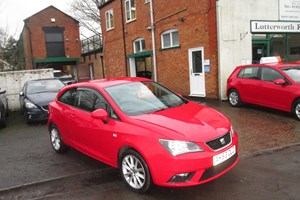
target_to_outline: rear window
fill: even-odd
[[[257,67],[247,67],[242,69],[241,69],[238,75],[239,78],[256,79],[258,79],[258,72],[259,68]]]

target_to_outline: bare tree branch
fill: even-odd
[[[98,7],[100,4],[100,0],[74,0],[70,6],[72,10],[70,10],[74,18],[78,20],[83,30],[81,33],[84,37],[88,37],[92,35],[101,35],[101,30],[100,17]]]

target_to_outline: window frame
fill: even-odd
[[[109,10],[105,12],[105,17],[106,27],[106,31],[108,31],[114,29],[114,16],[113,9],[109,9]]]
[[[162,33],[161,34],[161,47],[162,49],[166,49],[175,48],[180,46],[179,39],[179,30],[177,29],[172,29],[165,31]],[[168,35],[169,35],[170,45],[171,46],[165,46],[164,37],[164,36]],[[174,38],[173,34],[176,33],[177,33],[178,37],[178,41],[176,42],[179,44],[174,44]]]
[[[125,11],[126,23],[128,23],[135,20],[136,18],[137,12],[136,14],[136,1],[134,0],[129,0],[125,0],[124,4],[126,5],[124,5]],[[135,14],[134,18],[133,19],[132,12],[133,10]],[[132,1],[134,2],[134,5],[135,7],[132,7]],[[128,6],[129,6],[127,11],[127,4],[128,2]],[[128,15],[129,13],[129,17]]]
[[[143,52],[146,50],[146,46],[145,39],[143,38],[139,38],[133,41],[133,47],[134,53],[138,53]],[[138,44],[139,46],[140,51],[137,51],[136,44],[136,43],[140,43]],[[143,49],[143,45],[144,43],[144,47]]]
[[[278,79],[282,79],[286,80],[285,79],[284,75],[283,75],[277,70],[273,68],[267,67],[261,67],[261,75],[260,80],[267,82],[273,82]],[[271,79],[269,79],[265,78],[266,74],[264,74],[269,72],[267,71],[271,72],[273,72],[268,74],[266,75],[273,78]],[[276,75],[273,77],[271,76]]]
[[[249,79],[255,80],[259,80],[260,78],[260,69],[261,71],[260,67],[254,66],[246,66],[248,67],[243,67],[239,72],[237,75],[238,78]],[[247,69],[251,69],[249,68],[256,69],[256,74],[255,78],[254,76],[249,77],[245,76],[245,72]]]

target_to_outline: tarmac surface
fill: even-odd
[[[27,125],[19,112],[12,113],[8,119],[7,128],[0,129],[0,199],[125,199],[231,199],[279,199],[300,199],[299,183],[300,177],[300,123],[288,113],[247,105],[240,108],[231,108],[227,102],[220,102],[212,100],[201,101],[195,100],[218,110],[226,115],[232,122],[239,135],[239,152],[241,159],[237,166],[227,173],[214,181],[196,187],[180,188],[171,188],[155,187],[147,194],[142,195],[131,192],[125,187],[117,170],[90,158],[72,149],[63,155],[55,154],[50,144],[49,134],[45,123]]]

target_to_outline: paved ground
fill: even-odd
[[[226,102],[208,101],[205,104],[215,108],[228,116],[239,134],[241,160],[235,168],[220,178],[210,183],[195,187],[178,189],[155,187],[148,195],[141,195],[129,192],[122,182],[117,170],[87,157],[73,149],[64,155],[56,155],[50,145],[48,132],[45,124],[39,124],[27,125],[19,113],[12,113],[9,119],[7,128],[0,130],[0,199],[175,199],[239,199],[299,199],[300,161],[300,123],[287,113],[280,112],[253,106],[247,106],[240,108],[231,108]]]

